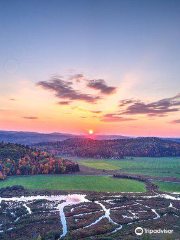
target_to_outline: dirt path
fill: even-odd
[[[109,175],[120,174],[120,171],[118,170],[107,170],[97,169],[91,168],[81,164],[82,163],[77,163],[79,164],[80,172],[74,173],[76,175]]]

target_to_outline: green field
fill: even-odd
[[[97,169],[112,170],[120,170],[124,173],[137,174],[143,174],[151,176],[155,176],[164,177],[162,176],[180,177],[180,158],[178,157],[168,157],[158,158],[138,157],[134,157],[132,160],[130,157],[122,160],[110,159],[83,159],[79,158],[73,159],[84,165],[93,168]]]
[[[36,175],[34,176],[13,177],[9,177],[4,181],[0,181],[0,187],[4,187],[16,185],[21,185],[28,189],[46,189],[69,190],[83,190],[91,191],[114,192],[146,192],[145,184],[141,182],[131,180],[123,179],[111,178],[108,176],[83,176],[61,175]]]
[[[180,183],[169,183],[165,182],[153,181],[153,183],[157,184],[159,186],[159,190],[161,191],[170,192],[176,192],[180,193]]]

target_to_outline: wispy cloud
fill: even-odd
[[[8,100],[12,101],[16,101],[16,99],[15,98],[11,98]]]
[[[61,101],[56,104],[60,105],[68,105],[72,102],[70,101]]]
[[[21,118],[31,120],[37,120],[38,118],[39,117],[29,116],[31,117],[26,116]]]
[[[102,111],[90,111],[93,113],[98,114],[102,113]]]
[[[85,76],[82,74],[74,74],[76,75],[71,75],[69,79],[72,81],[74,81],[78,83],[84,80],[85,80]]]
[[[132,118],[127,118],[120,116],[116,114],[105,114],[101,119],[102,122],[121,122],[130,121],[137,120]]]
[[[119,102],[119,106],[122,107],[135,103],[136,102],[132,99],[124,99]]]
[[[84,112],[96,114],[100,114],[103,112],[99,110],[92,110],[84,109],[83,107],[79,106],[75,106],[71,108],[72,110],[77,109],[82,112]]]
[[[48,81],[41,81],[36,84],[46,90],[52,91],[54,92],[56,97],[60,99],[72,100],[77,100],[84,101],[90,103],[94,103],[101,99],[101,98],[102,97],[89,94],[84,93],[80,91],[74,89],[71,81],[65,81],[61,79],[57,76],[52,78]]]
[[[124,106],[128,105],[126,109],[119,112],[122,114],[127,114],[131,115],[142,114],[148,115],[150,117],[158,116],[159,117],[164,117],[169,113],[174,112],[178,112],[180,109],[180,94],[177,95],[171,98],[167,98],[159,100],[159,101],[148,103],[143,102],[139,100],[122,100],[120,104],[120,106]]]
[[[104,79],[99,79],[97,80],[88,80],[87,86],[90,88],[95,90],[99,90],[101,94],[109,95],[115,93],[116,89],[116,87],[108,86]]]
[[[59,76],[55,76],[46,81],[41,81],[37,83],[37,86],[39,86],[44,89],[47,90],[54,92],[56,97],[63,100],[68,101],[77,101],[75,100],[91,103],[95,103],[100,100],[104,98],[104,95],[109,95],[115,93],[116,87],[108,86],[104,79],[94,80],[89,80],[82,74],[76,74],[69,77],[68,80],[64,80],[64,78]],[[99,93],[94,94],[86,93],[88,92],[84,90],[88,88],[99,91]],[[85,87],[78,90],[77,89],[77,84],[82,82],[84,82],[83,83]],[[75,82],[76,84],[73,83]]]
[[[176,119],[178,120],[174,120],[169,123],[173,124],[180,124],[180,119]]]

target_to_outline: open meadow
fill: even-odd
[[[141,182],[132,180],[112,178],[108,176],[81,176],[75,175],[77,176],[67,175],[35,175],[33,176],[19,176],[9,177],[4,181],[0,181],[0,187],[6,187],[16,185],[21,185],[28,189],[44,189],[69,190],[77,190],[87,191],[110,192],[146,192],[145,184]]]
[[[153,183],[159,186],[159,190],[165,192],[171,192],[180,193],[180,183],[168,182],[153,181]]]
[[[178,157],[164,157],[160,158],[140,157],[128,157],[122,160],[116,159],[103,159],[81,158],[69,158],[72,160],[76,161],[81,164],[95,169],[114,170],[119,170],[123,173],[135,174],[139,174],[152,176],[161,177],[180,177],[180,158]]]

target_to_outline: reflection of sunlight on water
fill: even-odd
[[[31,202],[38,200],[47,200],[51,202],[57,202],[58,204],[56,208],[59,210],[60,219],[62,224],[62,233],[59,239],[66,235],[67,231],[67,226],[66,219],[64,211],[64,209],[66,206],[75,205],[84,202],[89,202],[89,200],[85,198],[86,196],[87,195],[75,194],[71,194],[67,195],[59,195],[43,196],[37,195],[39,196],[25,196],[8,198],[4,198],[0,197],[0,205],[3,200],[6,201],[11,202],[15,201],[16,202],[24,203],[23,205],[26,209],[28,213],[28,214],[32,214],[32,212],[29,206],[26,205],[26,203]],[[0,233],[4,231],[0,229]],[[19,218],[18,217],[15,221],[19,220]],[[10,230],[9,228],[8,232]]]
[[[56,201],[64,201],[68,202],[72,204],[74,201],[74,203],[81,202],[85,202],[89,201],[85,198],[86,195],[77,194],[74,194],[70,195],[59,195],[43,196],[39,196],[41,195],[35,196],[26,196],[16,197],[12,197],[6,198],[0,197],[0,203],[3,201],[1,200],[8,201],[25,202],[37,200],[41,200]]]
[[[78,203],[76,202],[81,202],[88,201],[85,199],[85,195],[74,194],[72,195],[68,195],[66,200],[70,202],[73,202]]]
[[[58,205],[57,208],[59,210],[60,218],[61,220],[63,233],[61,235],[59,239],[60,239],[66,235],[67,233],[67,226],[66,219],[64,211],[64,207],[69,206],[67,205],[72,205],[84,202],[88,202],[90,201],[85,198],[86,195],[74,194],[70,195],[67,195],[66,199],[65,199],[66,201]]]

